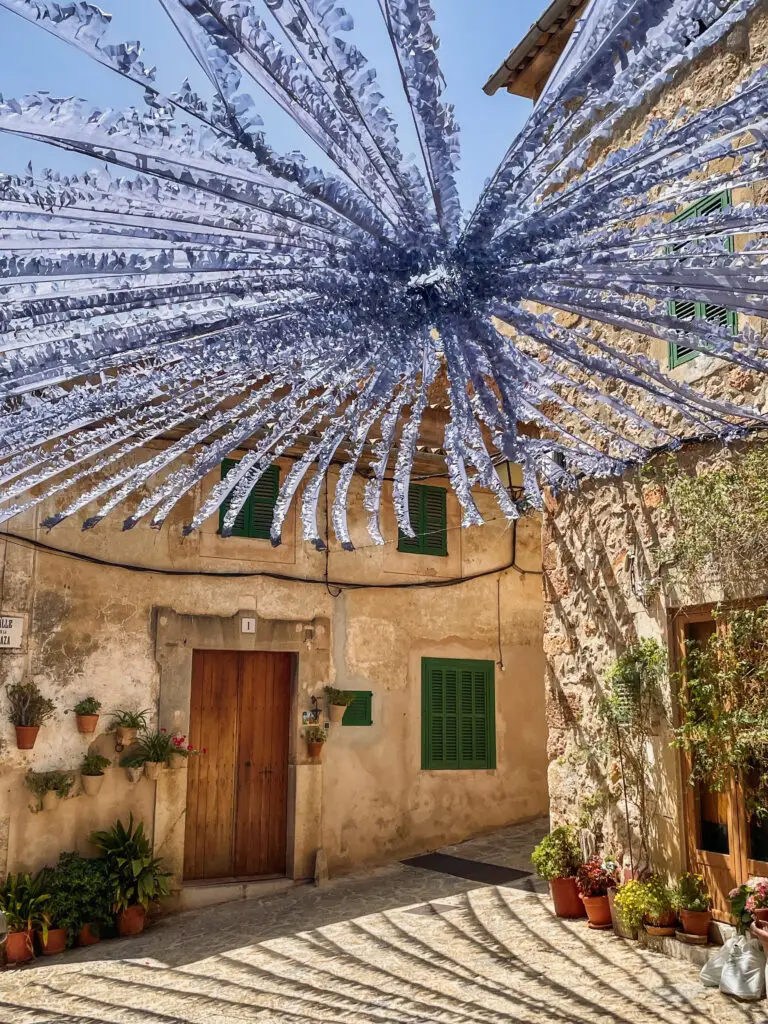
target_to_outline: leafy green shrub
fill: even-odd
[[[52,700],[44,697],[38,686],[32,682],[9,685],[6,689],[9,705],[8,719],[12,725],[32,727],[39,726],[52,717],[55,711],[55,705]]]
[[[150,845],[141,822],[135,825],[131,814],[127,828],[118,820],[109,830],[94,832],[89,839],[100,850],[100,854],[105,861],[108,879],[108,892],[113,912],[119,912],[138,904],[148,909],[149,904],[169,894],[168,881],[169,873],[161,870],[161,859],[152,857]]]
[[[558,826],[540,841],[532,853],[532,861],[538,876],[546,880],[575,876],[582,862],[581,852],[576,831],[572,826]]]
[[[341,690],[330,686],[325,686],[324,689],[329,705],[348,706],[353,702],[355,695],[352,691]]]
[[[175,750],[172,739],[164,728],[152,733],[145,731],[140,734],[135,751],[137,756],[141,758],[143,762],[149,762],[162,763],[167,762],[170,756]]]
[[[48,792],[54,791],[62,799],[69,795],[75,783],[75,773],[56,770],[42,772],[28,772],[25,778],[26,785],[33,794],[40,799]]]
[[[91,776],[102,776],[107,768],[111,766],[111,760],[103,755],[96,753],[92,753],[84,755],[81,765],[80,771],[82,775]]]
[[[56,868],[49,868],[44,870],[44,885],[50,896],[45,912],[53,926],[67,929],[67,944],[71,945],[80,930],[86,925],[91,925],[93,930],[99,930],[100,926],[110,924],[111,914],[109,880],[106,861],[101,858],[86,858],[75,852],[61,852]]]
[[[660,684],[666,671],[667,661],[667,650],[655,638],[644,638],[631,643],[615,662],[607,676],[609,691],[604,712],[615,726],[626,727],[639,722],[647,706],[661,703]]]
[[[102,706],[101,702],[91,696],[81,699],[74,707],[73,712],[78,716],[88,716],[98,714]]]

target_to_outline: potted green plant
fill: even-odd
[[[87,753],[83,758],[80,769],[82,786],[85,793],[90,796],[96,796],[101,789],[105,776],[105,770],[111,766],[111,760],[98,753]]]
[[[354,692],[342,690],[329,686],[325,686],[324,689],[328,702],[329,710],[329,719],[332,724],[337,724],[341,722],[347,707],[351,704],[354,699]]]
[[[615,888],[617,881],[616,874],[611,865],[604,863],[599,856],[595,856],[585,863],[580,865],[577,871],[577,887],[587,913],[590,928],[599,929],[606,929],[612,926],[610,907],[608,897],[609,889]]]
[[[163,768],[167,764],[174,749],[172,741],[165,728],[154,732],[142,731],[138,739],[135,751],[137,757],[141,758],[146,776],[152,781],[157,780]]]
[[[684,873],[673,890],[673,905],[679,914],[683,932],[688,935],[707,936],[712,917],[711,908],[712,898],[701,875],[690,873]]]
[[[148,710],[118,709],[112,713],[110,728],[116,732],[116,746],[119,751],[133,744],[136,740],[139,730],[146,730]]]
[[[198,751],[192,744],[187,743],[187,739],[185,735],[177,735],[172,737],[171,741],[172,749],[169,756],[168,765],[171,769],[179,769],[184,767],[190,757],[196,756],[206,753],[205,747]]]
[[[0,909],[4,913],[8,929],[6,944],[6,955],[9,962],[15,963],[27,961],[34,956],[33,936],[36,927],[40,927],[47,940],[47,924],[44,919],[43,915],[50,897],[42,887],[42,880],[40,874],[33,878],[29,873],[8,874],[0,892]]]
[[[322,757],[323,747],[326,741],[327,737],[325,729],[318,725],[314,725],[308,727],[305,731],[305,736],[309,757],[318,759]]]
[[[169,873],[161,870],[161,859],[152,857],[150,845],[141,822],[135,825],[131,814],[127,828],[118,820],[109,830],[96,832],[91,835],[91,841],[99,850],[106,865],[112,909],[117,916],[118,933],[122,936],[138,935],[143,931],[147,912],[150,904],[169,894],[168,881]]]
[[[65,944],[70,947],[77,938],[80,945],[89,945],[99,942],[101,927],[111,921],[111,907],[109,897],[109,881],[106,862],[103,858],[87,858],[75,852],[61,852],[56,866],[46,870],[44,886],[50,894],[50,902],[45,912],[65,933]]]
[[[653,935],[675,935],[677,917],[673,901],[673,892],[659,875],[653,875],[643,883],[646,903],[644,919],[644,926],[647,933]]]
[[[144,761],[140,755],[135,752],[131,752],[120,759],[120,764],[125,770],[130,783],[137,784],[144,775]]]
[[[68,796],[75,784],[75,775],[71,772],[54,770],[45,772],[28,772],[25,778],[26,786],[38,799],[40,803],[39,808],[46,811],[56,809],[59,800]]]
[[[541,840],[532,853],[532,861],[538,876],[549,882],[556,916],[566,918],[577,918],[585,916],[585,906],[579,895],[576,876],[582,861],[581,852],[576,831],[572,826],[566,825],[557,827]]]
[[[90,696],[81,700],[74,706],[73,711],[76,717],[77,728],[80,733],[87,734],[92,734],[95,732],[99,718],[99,714],[102,704],[95,698]]]
[[[34,682],[9,685],[6,689],[9,705],[9,721],[15,726],[17,749],[28,750],[34,747],[40,727],[53,716],[55,709],[54,702],[45,697]]]

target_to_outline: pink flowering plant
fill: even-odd
[[[745,901],[745,909],[752,914],[757,910],[768,908],[768,880],[764,879],[757,882],[752,889],[751,893],[747,897]]]
[[[188,743],[186,735],[174,735],[171,740],[173,754],[177,754],[185,758],[206,753],[206,748],[196,749],[193,745]]]
[[[617,874],[612,862],[603,862],[599,856],[595,856],[579,867],[577,873],[577,886],[582,896],[591,897],[606,896],[609,889],[617,887]]]
[[[753,919],[751,910],[747,908],[747,904],[754,892],[754,887],[745,883],[738,887],[731,890],[728,896],[731,915],[735,919],[737,927],[740,933],[744,933],[751,923]]]

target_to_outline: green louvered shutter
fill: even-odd
[[[493,663],[482,661],[450,661],[438,659],[422,659],[422,768],[427,769],[474,769],[495,767],[495,725]]]
[[[352,691],[354,694],[354,699],[347,707],[342,719],[342,726],[368,726],[372,725],[372,691]]]
[[[252,490],[248,500],[249,510],[249,531],[248,536],[256,538],[269,539],[275,505],[279,490],[279,470],[277,466],[271,466],[265,472]]]
[[[409,487],[409,513],[416,536],[411,538],[399,531],[398,551],[430,555],[447,556],[447,529],[446,490],[442,488],[414,484]]]
[[[423,531],[422,514],[421,487],[417,485],[410,485],[408,495],[408,501],[409,515],[412,527],[415,533],[415,537],[409,537],[399,529],[398,546],[398,551],[410,553],[421,553],[422,547],[422,536]]]
[[[265,472],[255,486],[238,513],[233,527],[232,536],[264,539],[268,539],[275,505],[279,489],[279,467],[271,466]],[[226,459],[221,463],[222,479],[237,464],[237,460]],[[229,498],[220,506],[219,521],[219,530],[221,530],[229,503]]]
[[[727,326],[733,334],[738,331],[738,315],[721,305],[686,300],[670,300],[669,305],[670,315],[682,320],[702,319],[719,326]],[[702,199],[672,219],[677,222],[707,215],[712,212],[724,209],[731,205],[733,197],[729,189]],[[695,349],[669,342],[669,367],[673,368],[696,357],[699,353]],[[725,246],[729,252],[734,252],[734,239],[730,237],[725,240]]]

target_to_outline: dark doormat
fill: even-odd
[[[451,875],[491,885],[501,885],[527,877],[531,874],[525,871],[439,853],[433,853],[403,861],[405,865]]]

